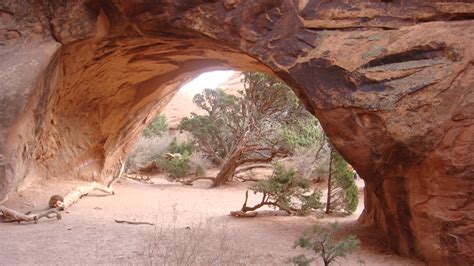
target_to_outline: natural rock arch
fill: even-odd
[[[474,95],[472,91],[474,80],[474,3],[390,3],[338,4],[315,1],[185,1],[178,1],[78,1],[74,3],[53,1],[9,2],[0,5],[1,62],[0,113],[3,118],[0,128],[0,198],[31,178],[99,178],[109,174],[151,117],[167,102],[180,84],[201,72],[224,67],[273,73],[286,81],[319,119],[335,145],[366,181],[366,208],[361,222],[382,226],[393,249],[405,255],[417,255],[434,264],[468,264],[473,262],[474,227],[473,223],[474,159]]]

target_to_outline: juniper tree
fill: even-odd
[[[273,77],[260,73],[248,72],[243,74],[243,90],[238,92],[238,96],[230,95],[219,89],[215,90],[207,89],[194,97],[193,102],[206,113],[201,115],[193,113],[189,118],[182,119],[179,129],[189,131],[196,140],[200,149],[222,167],[214,180],[214,185],[221,185],[232,178],[238,166],[248,163],[270,162],[276,157],[288,154],[288,149],[285,145],[283,138],[279,133],[284,126],[296,123],[301,117],[310,115],[299,102],[288,86]]]
[[[305,232],[304,235],[297,240],[294,247],[300,247],[313,252],[320,256],[325,266],[328,266],[330,263],[335,262],[358,249],[360,242],[355,236],[349,236],[337,241],[335,238],[338,228],[338,223],[333,223],[326,227],[321,227],[316,225],[310,230]],[[292,262],[296,265],[300,266],[307,265],[311,265],[309,264],[317,258],[311,257],[309,258],[304,255],[300,255],[292,258]]]
[[[241,213],[245,213],[249,211],[253,211],[265,206],[269,206],[290,213],[294,213],[302,216],[312,210],[318,210],[323,206],[320,200],[322,196],[322,192],[317,188],[311,191],[308,180],[297,177],[294,169],[286,169],[282,164],[275,164],[273,173],[268,180],[260,180],[248,188],[256,194],[260,193],[262,196],[261,202],[253,206],[247,206],[248,195],[248,191],[246,191],[244,204],[239,212],[230,212],[238,217]]]
[[[326,204],[326,213],[330,213],[335,210],[343,210],[348,213],[352,213],[356,210],[358,203],[358,190],[354,180],[352,171],[349,168],[347,163],[331,144],[330,147],[329,171],[328,182],[328,188]]]

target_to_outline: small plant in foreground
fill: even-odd
[[[309,251],[315,252],[316,254],[320,256],[326,266],[333,262],[335,262],[339,259],[345,257],[359,248],[360,241],[354,236],[349,236],[337,241],[334,236],[339,227],[337,223],[333,223],[326,227],[321,227],[316,225],[310,230],[305,232],[304,235],[297,240],[294,247],[301,247]],[[295,265],[302,266],[311,265],[309,264],[317,258],[313,257],[308,258],[304,255],[299,255],[292,258],[292,263]]]
[[[245,265],[243,261],[248,253],[248,248],[240,238],[237,232],[226,224],[217,224],[213,219],[199,220],[188,223],[188,226],[184,227],[179,219],[175,209],[170,221],[162,221],[157,224],[152,232],[144,233],[143,250],[138,259],[131,261],[130,265],[180,265],[184,266],[199,265]]]

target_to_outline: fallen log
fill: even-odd
[[[147,222],[135,221],[119,220],[115,220],[116,223],[122,223],[134,225],[154,225],[154,223]]]
[[[291,214],[284,210],[270,210],[256,211],[252,211],[244,212],[240,210],[238,211],[232,211],[230,212],[230,216],[232,216],[240,218],[250,218],[260,216],[290,216]]]
[[[252,164],[254,165],[250,165],[239,168],[235,171],[235,175],[245,172],[255,169],[260,168],[270,168],[270,170],[273,166],[270,164]]]
[[[115,193],[113,188],[102,185],[95,182],[85,186],[80,186],[75,188],[65,196],[64,195],[64,200],[62,204],[59,204],[60,208],[63,210],[69,207],[79,200],[81,198],[87,195],[93,191],[98,190],[108,194],[114,195]]]
[[[249,181],[253,182],[257,182],[262,180],[263,179],[255,178],[251,178],[253,177],[247,178],[245,178],[240,176],[236,176],[236,179],[241,182],[249,182]]]
[[[50,209],[37,213],[27,214],[23,214],[17,211],[7,208],[4,206],[0,206],[0,210],[1,216],[3,216],[2,222],[17,222],[19,223],[23,221],[24,222],[30,222],[34,220],[35,224],[39,221],[38,220],[44,217],[50,219],[57,218],[55,219],[60,220],[61,216],[57,209]]]
[[[108,186],[106,186],[93,182],[89,185],[79,186],[75,188],[62,198],[61,196],[55,195],[51,197],[48,206],[49,208],[37,213],[28,212],[25,214],[19,212],[5,207],[6,206],[0,206],[0,215],[2,218],[2,222],[20,222],[24,221],[26,222],[33,221],[37,223],[39,219],[45,217],[49,219],[55,218],[60,219],[62,218],[58,211],[64,210],[72,205],[80,199],[93,191],[98,190],[111,195],[115,194],[114,190],[111,186],[121,177],[124,171],[125,165],[120,159],[121,167],[117,175],[109,182]]]
[[[128,174],[127,173],[126,178],[140,182],[146,183],[149,184],[154,184],[154,183],[149,176],[144,176],[132,175]]]
[[[202,180],[209,180],[213,182],[214,183],[216,179],[215,177],[194,177],[192,178],[180,180],[178,180],[176,181],[184,185],[192,186],[195,181]]]
[[[254,211],[245,212],[241,211],[231,211],[230,214],[231,216],[238,217],[256,217],[258,214],[258,212]]]

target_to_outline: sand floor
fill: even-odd
[[[228,216],[229,211],[240,209],[245,191],[249,183],[234,183],[224,187],[208,189],[209,183],[204,181],[188,186],[168,182],[161,178],[154,178],[155,184],[147,184],[130,181],[122,182],[116,185],[116,196],[103,196],[98,192],[84,198],[64,212],[62,220],[42,220],[37,224],[0,224],[0,265],[87,265],[91,264],[162,265],[286,265],[290,257],[300,254],[301,250],[293,249],[293,243],[304,231],[316,223],[327,223],[334,220],[339,221],[344,232],[358,236],[362,243],[360,249],[351,256],[334,265],[357,265],[357,260],[361,259],[368,265],[424,265],[419,260],[398,256],[387,248],[381,234],[372,228],[364,228],[357,225],[356,220],[363,207],[361,203],[355,214],[341,218],[335,217],[326,217],[319,219],[314,217],[276,216],[249,218],[237,218]],[[65,194],[73,187],[84,184],[84,182],[65,182],[55,183],[43,181],[15,194],[3,205],[23,211],[44,208],[50,196],[54,194]],[[114,219],[123,220],[153,222],[155,226],[119,224]],[[251,193],[251,199],[257,202],[258,198]]]

